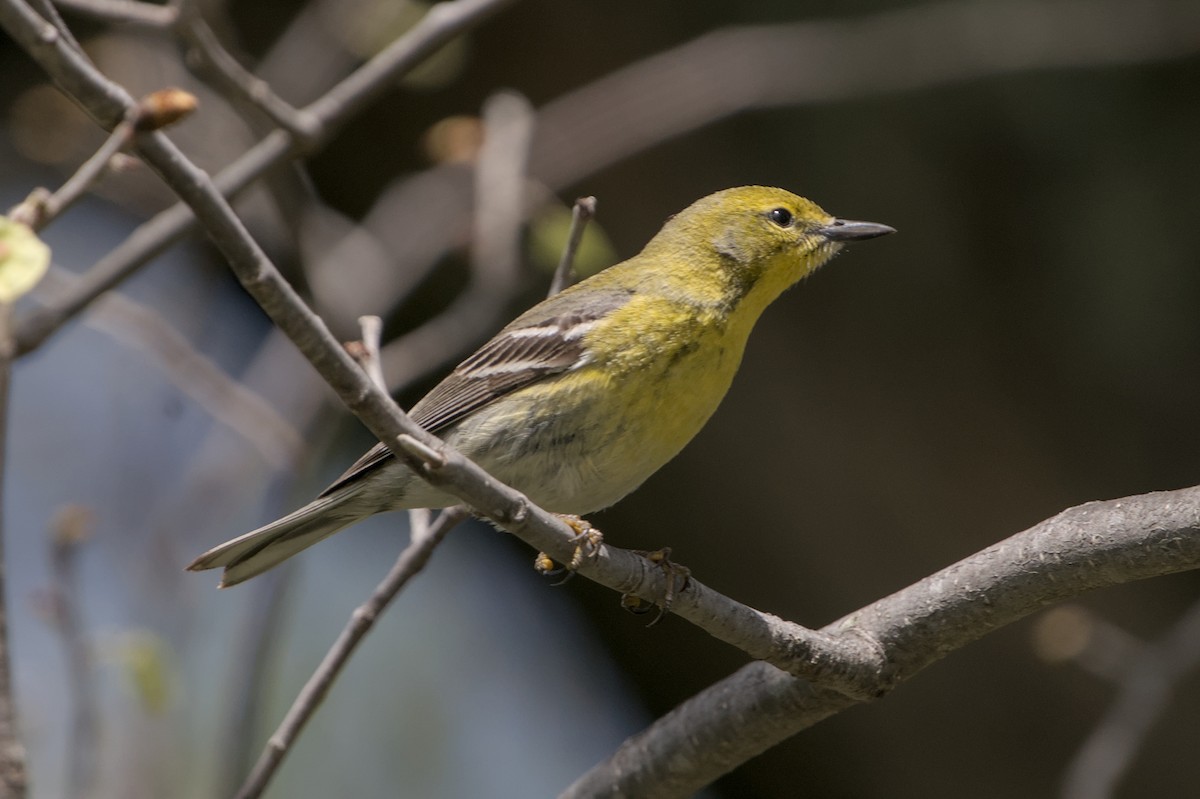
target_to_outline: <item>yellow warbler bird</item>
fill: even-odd
[[[782,292],[829,260],[845,243],[895,232],[886,225],[835,218],[808,200],[778,188],[751,186],[725,190],[701,199],[667,221],[642,252],[571,287],[528,310],[475,352],[411,409],[411,418],[547,511],[584,515],[617,502],[675,456],[699,431],[724,397],[738,368],[749,333],[764,309]],[[381,445],[376,445],[314,501],[287,516],[212,549],[189,566],[193,570],[224,567],[222,587],[245,581],[359,520],[383,511],[455,505],[459,500],[422,480]]]

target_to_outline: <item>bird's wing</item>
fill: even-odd
[[[587,361],[582,339],[601,317],[629,301],[632,292],[623,290],[609,293],[593,292],[587,308],[582,310],[566,310],[565,291],[536,306],[509,325],[458,366],[411,409],[410,417],[426,430],[436,433],[460,421],[471,413],[512,392],[550,376],[577,367]],[[381,443],[370,449],[319,496],[325,497],[391,458],[392,452]]]

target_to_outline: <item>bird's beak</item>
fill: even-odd
[[[840,219],[835,219],[832,223],[820,228],[820,232],[826,239],[839,242],[864,240],[882,236],[896,232],[894,228],[887,225],[869,222]]]

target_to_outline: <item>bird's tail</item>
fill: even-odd
[[[321,497],[284,517],[224,543],[202,554],[186,568],[195,571],[224,567],[220,588],[228,587],[242,582],[263,572],[346,527],[368,514],[357,513],[345,507],[358,491],[344,489]]]

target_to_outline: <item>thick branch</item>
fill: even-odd
[[[903,681],[953,651],[1046,605],[1093,590],[1136,580],[1200,567],[1200,486],[1196,487],[1082,505],[1068,510],[841,619],[820,631],[836,638],[866,640],[879,644],[888,665],[879,686],[880,690]],[[854,703],[852,698],[821,689],[760,662],[749,665],[695,696],[627,742],[610,759],[591,770],[565,792],[564,797],[621,796],[656,797],[687,796],[766,749]]]

